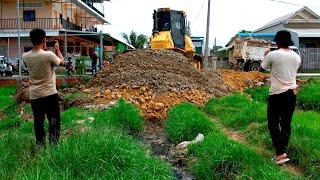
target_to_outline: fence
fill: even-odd
[[[302,62],[301,65],[301,70],[303,71],[316,70],[320,70],[320,48],[301,48],[299,49]]]

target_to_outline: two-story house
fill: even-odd
[[[30,30],[34,28],[41,28],[45,30],[49,40],[58,40],[60,43],[61,49],[64,54],[77,52],[83,54],[88,54],[89,48],[93,48],[100,45],[99,38],[93,38],[94,35],[98,37],[98,33],[95,25],[108,23],[105,17],[103,2],[108,0],[20,0],[18,5],[16,0],[0,0],[0,55],[7,57],[14,62],[18,59],[19,55],[18,49],[18,36],[20,36],[20,44],[21,53],[29,50],[32,46],[29,36]],[[20,26],[18,21],[18,17],[20,19]],[[19,25],[20,27],[20,34],[18,31]],[[91,32],[92,36],[88,36]]]

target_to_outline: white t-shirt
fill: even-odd
[[[284,92],[290,89],[294,89],[297,88],[296,79],[297,71],[301,63],[301,59],[299,55],[295,52],[292,50],[282,49],[281,49],[269,52],[262,62],[261,67],[266,70],[270,68],[270,75],[271,87],[269,91],[269,95],[279,94]]]
[[[24,52],[22,56],[27,67],[29,72],[30,78],[29,76],[30,88],[29,86],[30,94],[30,99],[36,99],[44,97],[58,93],[57,92],[56,87],[56,83],[55,66],[59,65],[61,61],[53,52],[49,51],[40,50],[36,51],[32,50],[30,51],[25,53]]]

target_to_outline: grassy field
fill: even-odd
[[[273,149],[267,126],[266,112],[267,106],[268,88],[247,89],[244,94],[235,94],[220,98],[214,98],[207,102],[203,108],[189,103],[182,103],[169,109],[168,117],[164,124],[164,129],[170,141],[176,144],[182,141],[193,140],[199,132],[205,135],[204,141],[189,146],[186,155],[188,160],[187,169],[196,179],[300,179],[304,178],[315,179],[320,179],[320,113],[316,111],[320,103],[312,97],[318,97],[320,84],[318,80],[312,80],[300,90],[298,97],[298,108],[294,115],[292,125],[292,134],[290,142],[289,153],[292,165],[298,167],[302,172],[304,177],[293,175],[284,168],[276,166],[270,159]],[[14,102],[12,98],[15,88],[11,87],[0,88],[0,179],[156,179],[174,179],[172,165],[152,155],[151,149],[140,141],[145,122],[136,106],[120,99],[115,106],[103,111],[92,110],[76,107],[68,109],[61,114],[62,120],[61,140],[58,146],[47,145],[45,149],[36,147],[33,130],[33,123],[24,119],[20,114],[20,106]],[[231,139],[225,134],[224,126],[245,137],[246,143],[244,144]],[[82,94],[73,94],[65,97],[64,101],[69,101]],[[31,114],[31,105],[24,105],[24,112]]]
[[[309,80],[309,83],[303,87],[302,88],[299,92],[297,97],[298,105],[299,105],[301,109],[307,110],[311,110],[320,111],[320,81],[318,80]]]
[[[192,104],[188,103],[183,103],[174,107],[169,110],[168,117],[165,123],[165,130],[168,134],[170,139],[175,142],[188,141],[193,140],[198,134],[199,133],[206,135],[210,132],[212,131],[214,126],[212,121],[203,113],[199,110],[199,108]]]
[[[267,127],[266,110],[266,103],[258,102],[266,95],[261,93],[259,98],[255,97],[253,101],[244,95],[237,94],[217,99],[212,99],[205,105],[204,110],[209,114],[216,117],[226,126],[240,132],[246,136],[250,144],[256,147],[263,147],[270,150],[273,150],[272,144]],[[320,178],[320,168],[319,164],[320,160],[320,140],[319,142],[320,134],[320,114],[316,112],[305,112],[298,110],[294,115],[292,125],[292,135],[289,146],[289,154],[293,164],[302,169],[304,175],[309,178],[318,179]],[[261,88],[256,91],[260,92]]]
[[[121,100],[116,106],[107,111],[89,111],[84,109],[72,108],[62,113],[62,131],[61,141],[58,146],[47,145],[46,149],[35,147],[35,141],[33,133],[33,123],[20,119],[19,123],[14,124],[15,120],[10,119],[13,115],[17,116],[19,112],[10,112],[9,108],[12,106],[18,106],[12,101],[8,101],[10,106],[4,106],[4,111],[10,113],[8,117],[0,121],[0,151],[1,155],[0,160],[0,179],[103,179],[174,179],[170,165],[155,157],[149,155],[150,150],[147,146],[143,145],[132,135],[142,130],[143,120],[136,107]]]
[[[192,145],[188,148],[188,152],[191,157],[192,161],[190,161],[189,166],[190,171],[195,175],[196,179],[251,179],[249,178],[258,179],[285,179],[287,178],[294,179],[294,176],[282,170],[271,162],[270,159],[265,159],[252,149],[230,139],[220,131],[214,123],[195,106],[187,103],[184,103],[172,108],[169,113],[166,131],[171,139],[188,140],[193,139],[197,132],[206,132],[204,141]],[[192,135],[189,137],[185,137],[183,131],[187,135]],[[203,128],[207,126],[211,128],[210,130]]]

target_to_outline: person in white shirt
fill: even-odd
[[[276,43],[279,49],[271,52],[267,52],[265,57],[261,64],[260,71],[270,70],[270,76],[271,86],[269,91],[268,108],[267,113],[268,123],[268,127],[270,134],[276,153],[274,159],[276,164],[282,164],[291,160],[288,158],[287,151],[288,145],[291,133],[291,122],[296,102],[296,87],[297,89],[296,79],[297,71],[301,63],[301,59],[299,55],[288,47],[293,45],[290,32],[283,30],[277,33],[274,40]]]

